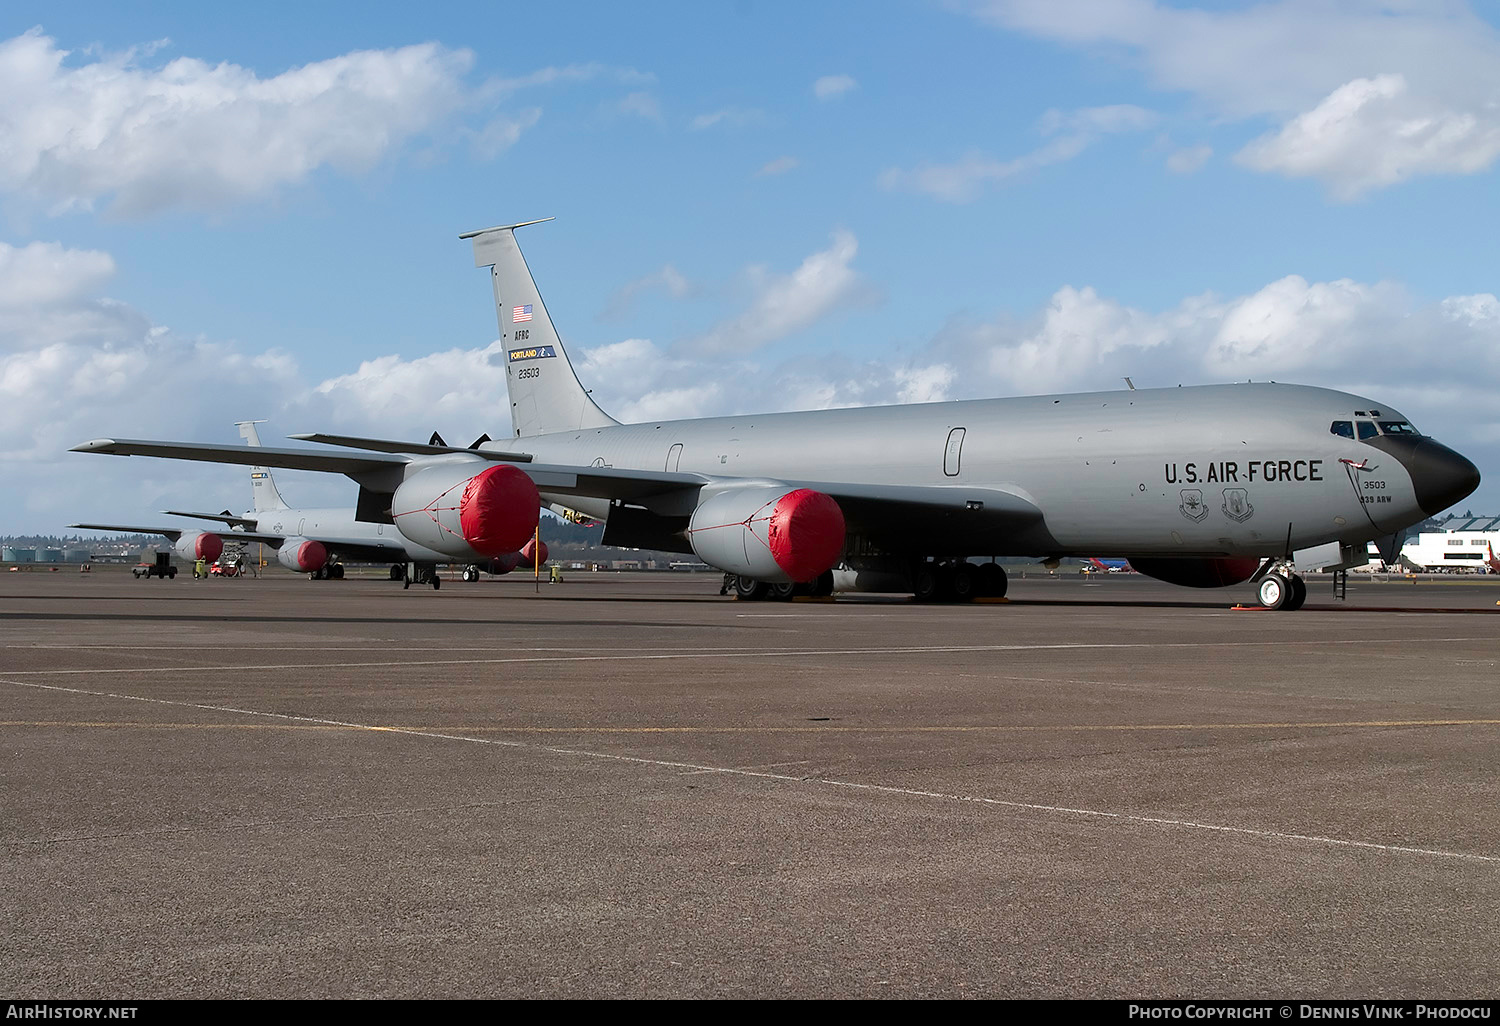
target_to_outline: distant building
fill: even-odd
[[[1434,571],[1484,573],[1488,571],[1486,560],[1491,548],[1500,555],[1500,516],[1462,516],[1443,522],[1437,530],[1426,530],[1408,539],[1402,546],[1399,560],[1408,567]],[[1378,563],[1380,558],[1373,542],[1369,546],[1371,563]]]

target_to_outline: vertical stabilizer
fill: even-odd
[[[597,407],[576,376],[515,239],[514,230],[537,221],[470,232],[459,237],[473,240],[476,267],[490,267],[495,305],[501,338],[506,350],[507,383],[514,436],[526,436],[585,428],[610,426],[617,423]]]
[[[255,512],[290,508],[281,497],[268,467],[254,465],[251,469],[252,497],[252,508]],[[241,435],[251,447],[261,447],[256,425],[265,421],[254,421],[237,422]]]

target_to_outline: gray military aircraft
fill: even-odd
[[[344,473],[360,484],[358,519],[389,522],[408,540],[469,563],[513,550],[534,530],[542,501],[605,521],[605,544],[685,552],[735,577],[736,592],[745,600],[851,590],[909,591],[925,602],[1004,595],[1007,576],[994,557],[1121,557],[1141,573],[1191,588],[1257,582],[1260,601],[1269,608],[1298,609],[1307,595],[1299,572],[1363,564],[1368,541],[1392,537],[1472,493],[1480,476],[1472,462],[1414,428],[1408,418],[1382,402],[1324,388],[1268,383],[1147,389],[621,424],[601,410],[578,380],[518,246],[514,231],[536,221],[470,232],[477,267],[489,267],[500,330],[505,341],[513,439],[460,450],[316,433],[293,438],[351,449],[261,449],[256,460],[268,465]],[[246,463],[243,449],[192,443],[97,438],[74,451]]]
[[[227,511],[219,514],[168,510],[164,514],[224,524],[223,529],[203,530],[179,526],[137,526],[85,523],[69,525],[75,528],[164,535],[182,558],[217,560],[227,543],[259,542],[274,547],[279,562],[290,570],[307,573],[315,580],[344,578],[343,559],[392,563],[391,579],[430,584],[435,589],[441,587],[436,565],[451,561],[447,554],[410,542],[387,522],[362,520],[354,507],[292,508],[284,500],[267,465],[251,465],[252,509],[239,517]],[[528,559],[521,553],[509,553],[464,570],[465,579],[477,579],[481,569],[504,574]],[[245,421],[236,423],[249,448],[261,448],[256,425],[264,421]]]

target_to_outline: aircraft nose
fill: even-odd
[[[1470,494],[1478,487],[1480,480],[1479,470],[1470,460],[1453,450],[1431,439],[1424,439],[1401,460],[1412,479],[1418,504],[1429,516],[1438,514]]]

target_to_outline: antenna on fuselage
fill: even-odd
[[[1125,376],[1123,380],[1124,380],[1129,390],[1136,390],[1130,376]]]

